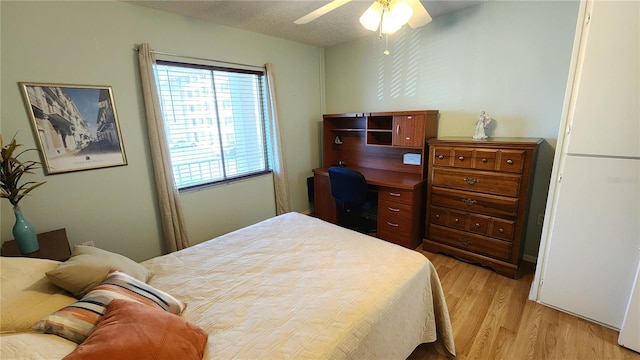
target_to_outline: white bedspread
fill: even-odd
[[[178,252],[158,257],[142,263],[155,273],[149,284],[170,293],[189,304],[182,316],[206,330],[210,335],[204,359],[404,359],[421,343],[437,341],[444,353],[455,353],[447,309],[437,275],[432,265],[422,254],[297,213],[288,213],[236,231]],[[11,337],[2,336],[2,359],[9,358],[5,348]],[[40,356],[32,359],[50,359],[56,357]],[[63,342],[67,352],[70,343]]]

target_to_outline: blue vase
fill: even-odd
[[[18,247],[21,254],[27,254],[32,253],[39,250],[39,245],[36,232],[34,226],[24,219],[23,215],[19,207],[14,207],[14,212],[16,220],[13,229],[13,234]]]

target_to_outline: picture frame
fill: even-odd
[[[42,159],[43,169],[46,175],[110,167],[127,165],[127,160],[116,111],[111,86],[54,84],[19,82]]]

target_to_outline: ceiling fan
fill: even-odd
[[[359,19],[361,24],[367,29],[373,31],[379,31],[380,36],[392,33],[396,31],[404,25],[408,23],[411,28],[417,28],[425,25],[430,22],[432,18],[419,0],[375,0],[374,2]],[[322,16],[351,1],[352,0],[334,0],[293,22],[296,24],[306,24]]]

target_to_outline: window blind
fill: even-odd
[[[166,133],[175,183],[180,190],[220,182],[225,182],[270,171],[269,165],[266,123],[264,73],[258,71],[164,61],[158,61],[155,68],[158,91],[164,119]]]

